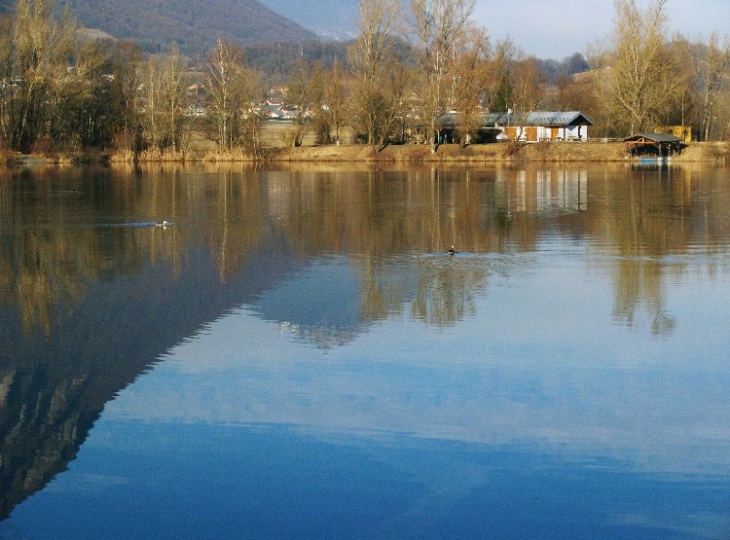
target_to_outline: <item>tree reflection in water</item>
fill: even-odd
[[[0,365],[1,517],[6,517],[16,504],[42,487],[71,461],[106,403],[158,360],[164,352],[230,310],[248,304],[319,261],[341,259],[352,271],[356,285],[325,299],[327,316],[308,313],[304,324],[294,324],[293,303],[281,302],[281,321],[318,346],[338,346],[376,321],[405,314],[428,325],[447,327],[477,315],[475,298],[488,291],[490,275],[515,272],[511,256],[549,251],[556,237],[587,259],[596,271],[610,272],[615,287],[613,319],[631,328],[638,328],[645,313],[649,331],[658,336],[672,335],[677,323],[666,307],[665,290],[688,272],[702,271],[708,280],[728,270],[730,192],[722,171],[711,174],[687,168],[651,171],[606,167],[546,167],[511,166],[481,169],[397,168],[375,171],[364,165],[263,168],[216,165],[186,167],[151,165],[142,168],[72,169],[5,172],[0,183]],[[129,223],[164,220],[176,222],[170,229],[125,227]],[[352,315],[345,324],[331,321],[346,307]],[[461,254],[451,257],[438,255],[454,243]],[[334,284],[323,282],[323,293]]]

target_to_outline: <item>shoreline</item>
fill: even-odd
[[[434,164],[547,163],[596,162],[639,162],[639,158],[628,154],[624,142],[604,142],[600,140],[572,141],[549,141],[538,143],[500,143],[467,145],[449,144],[440,145],[434,154],[428,145],[409,144],[380,147],[361,145],[339,145],[288,147],[269,147],[261,149],[255,154],[245,149],[234,149],[224,152],[211,150],[170,153],[155,152],[138,156],[136,162],[141,163],[346,163]],[[30,168],[54,165],[115,164],[130,164],[136,161],[130,151],[123,152],[112,151],[83,153],[75,155],[23,155],[15,153],[0,154],[0,167],[19,168]],[[671,157],[671,162],[685,163],[704,162],[727,164],[730,160],[730,146],[726,143],[692,143],[679,154]]]

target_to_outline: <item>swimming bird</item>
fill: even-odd
[[[155,227],[167,227],[172,225],[172,223],[165,220],[164,220],[160,223],[156,223]]]
[[[451,255],[455,255],[456,253],[455,247],[456,246],[452,245],[448,252]]]

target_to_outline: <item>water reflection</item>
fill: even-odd
[[[702,181],[703,170],[636,170],[505,168],[492,171],[418,170],[409,172],[330,170],[326,172],[258,170],[241,167],[228,169],[213,165],[192,170],[162,166],[124,170],[25,172],[4,180],[0,195],[2,214],[1,291],[5,304],[22,310],[25,331],[38,327],[49,333],[59,311],[72,307],[83,293],[85,283],[138,272],[148,261],[170,263],[179,273],[189,249],[202,244],[209,250],[222,282],[239,273],[264,243],[284,247],[304,258],[328,253],[361,255],[364,311],[380,318],[394,306],[384,305],[383,292],[373,285],[385,258],[407,253],[437,253],[454,244],[461,253],[502,253],[535,251],[549,237],[570,236],[586,241],[590,251],[616,256],[616,318],[631,325],[633,308],[642,304],[660,305],[661,283],[673,266],[660,259],[669,255],[724,253],[727,245],[726,192],[716,189],[716,180]],[[107,228],[103,225],[166,220],[179,224],[168,231]],[[459,319],[460,307],[453,316],[436,314],[423,318],[451,322]],[[471,278],[458,285],[466,295],[475,281]],[[424,261],[424,273],[435,271],[434,261]],[[426,312],[423,300],[416,309]],[[656,261],[654,269],[645,258]]]
[[[727,448],[726,404],[727,374],[718,337],[702,339],[702,328],[690,319],[708,304],[721,311],[728,271],[730,191],[724,170],[599,167],[509,167],[481,170],[418,168],[414,170],[318,167],[314,169],[206,165],[189,168],[150,166],[143,169],[69,169],[15,173],[0,179],[0,461],[1,517],[67,467],[107,403],[170,350],[202,330],[219,332],[217,322],[236,321],[231,330],[206,343],[206,361],[229,358],[236,367],[230,389],[216,381],[216,395],[226,410],[210,410],[191,389],[201,381],[194,376],[157,390],[157,402],[138,417],[169,410],[187,422],[199,415],[240,424],[263,422],[399,433],[491,445],[543,439],[551,448],[580,441],[583,450],[612,448],[613,459],[628,451],[652,459],[642,446],[660,442],[676,452],[662,456],[676,472],[699,458],[715,471],[726,470],[727,461],[710,453]],[[282,340],[269,335],[272,325],[299,346],[297,355],[326,354],[328,361],[281,365]],[[453,358],[453,340],[460,342],[459,371],[438,362]],[[680,371],[637,370],[642,359],[652,366],[674,363]],[[170,228],[122,226],[165,219],[176,223]],[[379,361],[364,383],[359,369],[375,359]],[[697,453],[697,443],[715,436],[717,444]],[[708,364],[698,371],[688,361],[699,355]],[[401,353],[396,355],[372,342],[375,336]],[[640,419],[630,413],[638,407],[653,412]],[[443,253],[451,244],[458,247],[456,257]],[[145,403],[132,400],[126,414]],[[241,357],[247,346],[260,355]],[[567,395],[592,396],[571,402]],[[382,335],[385,327],[400,335]]]

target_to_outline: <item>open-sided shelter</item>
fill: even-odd
[[[639,157],[644,156],[668,157],[672,155],[680,153],[686,145],[681,138],[670,134],[662,133],[638,133],[624,139],[627,146],[627,150],[630,155]]]

